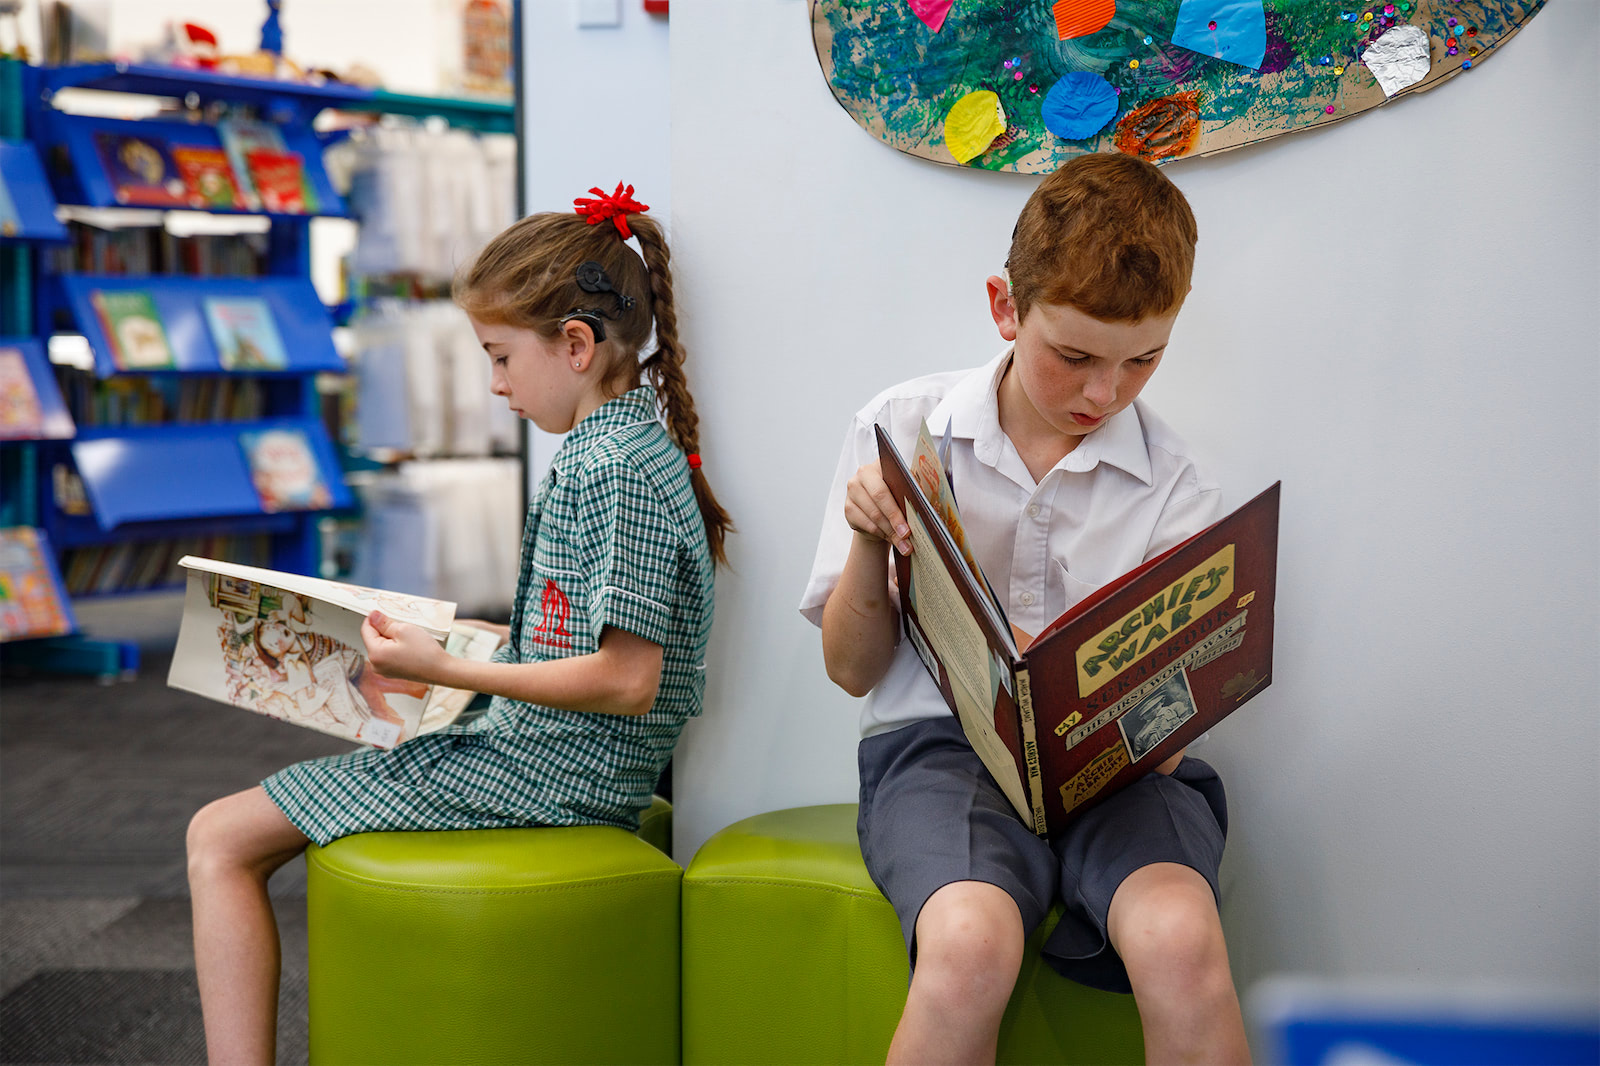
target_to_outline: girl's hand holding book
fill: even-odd
[[[419,681],[431,684],[439,681],[451,658],[441,645],[420,627],[390,619],[380,611],[373,610],[362,623],[362,634],[368,658],[374,668],[383,676],[399,680]]]

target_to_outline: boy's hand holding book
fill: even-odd
[[[856,533],[891,543],[903,556],[911,553],[910,529],[892,491],[884,480],[879,462],[862,465],[848,483],[844,510],[847,523]]]

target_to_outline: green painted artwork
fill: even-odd
[[[1538,12],[1545,0],[1408,0],[1362,4],[1321,0],[811,0],[812,30],[819,62],[835,98],[863,128],[896,150],[945,164],[1024,173],[1046,173],[1078,153],[1120,151],[1160,162],[1215,153],[1347,119],[1407,93],[1424,91],[1462,74],[1469,76]]]

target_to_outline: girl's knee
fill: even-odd
[[[256,789],[224,797],[204,806],[192,816],[186,834],[189,881],[240,872],[270,873],[304,846],[306,840],[277,810],[260,790]]]

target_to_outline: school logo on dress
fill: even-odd
[[[569,600],[552,579],[548,579],[541,600],[541,622],[535,629],[531,638],[534,643],[562,649],[572,649],[571,635],[567,627],[570,610]]]

